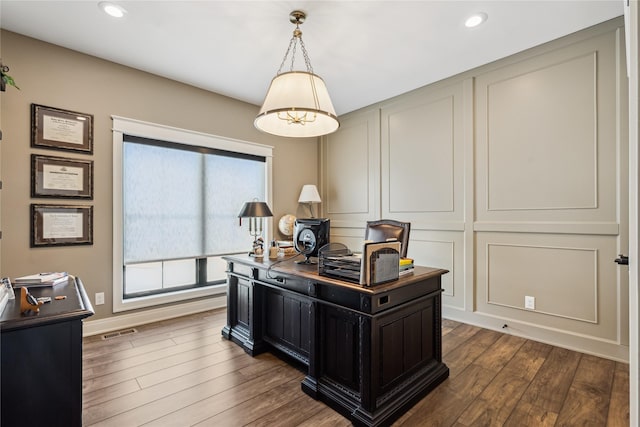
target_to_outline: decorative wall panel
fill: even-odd
[[[327,176],[327,190],[331,196],[327,201],[327,210],[328,214],[345,213],[366,213],[368,209],[368,189],[369,185],[367,173],[368,169],[368,130],[365,122],[342,129],[340,133],[331,137],[331,141],[327,146],[327,161],[341,171],[339,174],[335,173]]]
[[[525,310],[525,296],[535,297],[535,312],[570,318],[593,323],[597,322],[598,273],[597,268],[598,250],[593,248],[584,248],[530,246],[507,244],[495,244],[489,243],[486,250],[488,267],[486,280],[487,286],[486,301],[490,304],[495,304]],[[550,276],[548,271],[554,271]]]
[[[447,97],[436,101],[386,115],[389,144],[385,146],[386,154],[385,158],[388,162],[389,168],[388,174],[385,178],[389,180],[389,212],[453,212],[453,97]],[[420,182],[420,192],[414,191]]]
[[[476,136],[476,220],[480,222],[563,223],[615,224],[617,220],[616,207],[616,177],[619,136],[616,126],[619,99],[616,95],[619,68],[615,51],[616,33],[610,33],[499,67],[477,76],[475,88]]]
[[[455,271],[454,267],[455,261],[455,242],[452,240],[448,241],[426,240],[420,239],[412,239],[409,246],[408,256],[414,259],[414,262],[419,265],[425,265],[432,266],[449,270],[449,273],[442,276],[442,281],[443,295],[451,297],[455,296]]]
[[[542,327],[611,340],[617,340],[618,318],[620,307],[627,302],[618,298],[617,267],[611,257],[616,247],[617,236],[545,234],[527,233],[483,232],[477,234],[476,249],[476,278],[475,311],[480,314],[534,324]],[[525,296],[535,297],[535,309],[525,309]]]
[[[379,152],[380,148],[379,119],[379,112],[374,110],[352,115],[347,118],[341,120],[341,127],[334,133],[323,137],[321,147],[322,169],[322,197],[324,209],[324,215],[332,218],[332,225],[362,226],[365,220],[379,219]]]
[[[399,101],[385,105],[381,108],[382,216],[407,220],[425,225],[447,221],[462,221],[463,175],[463,157],[462,82],[437,86],[428,91],[420,91]]]
[[[488,210],[580,209],[597,207],[597,187],[596,82],[596,56],[594,52],[581,57],[492,83],[487,88],[487,104]]]

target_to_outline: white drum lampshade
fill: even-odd
[[[280,136],[293,137],[315,137],[331,133],[338,129],[339,123],[326,86],[322,78],[314,74],[303,71],[293,71],[280,74],[273,78],[261,109],[254,122],[255,126],[262,131]]]

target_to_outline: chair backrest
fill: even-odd
[[[390,239],[397,239],[401,244],[401,257],[406,257],[407,253],[410,230],[410,223],[386,219],[380,219],[382,220],[370,221],[367,222],[365,234],[365,240],[376,242],[384,242]]]

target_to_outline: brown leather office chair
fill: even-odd
[[[382,220],[370,221],[367,222],[365,234],[365,240],[369,240],[375,242],[384,242],[390,239],[397,239],[401,244],[401,257],[406,257],[407,253],[410,230],[410,223],[386,219],[380,219]]]

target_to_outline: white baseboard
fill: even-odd
[[[128,314],[119,315],[103,319],[83,321],[83,336],[86,337],[145,324],[205,311],[225,307],[227,301],[226,294],[201,300],[136,312]]]
[[[561,331],[545,329],[538,326],[512,320],[501,319],[444,306],[443,311],[443,317],[480,327],[514,335],[564,348],[621,362],[629,363],[629,347],[610,342],[573,334]],[[225,307],[227,302],[226,295],[220,295],[215,297],[196,301],[110,317],[105,319],[83,321],[83,336],[85,337],[178,317],[219,308]],[[508,328],[501,328],[504,323],[508,324]]]
[[[538,325],[507,319],[503,319],[480,313],[469,312],[456,308],[444,306],[442,317],[448,319],[532,340],[575,351],[600,357],[620,362],[629,363],[629,347],[610,341],[572,333],[566,331],[542,327]],[[503,327],[506,323],[507,327]]]

